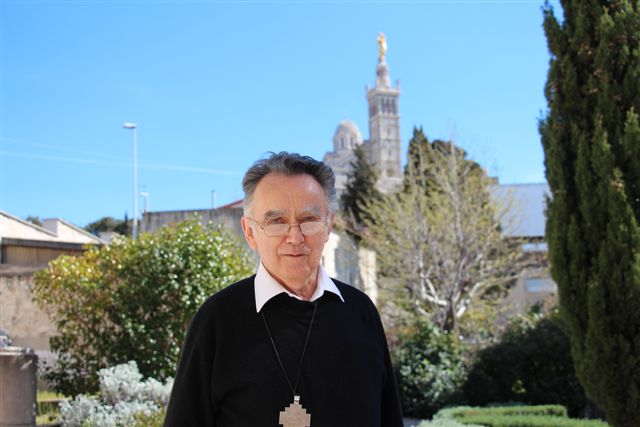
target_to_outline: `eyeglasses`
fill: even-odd
[[[325,228],[327,224],[326,219],[324,222],[318,221],[306,221],[298,224],[278,223],[272,223],[264,225],[261,224],[256,220],[250,217],[246,217],[261,228],[268,237],[283,237],[289,233],[291,226],[299,226],[302,233],[306,236],[313,236],[322,232]]]

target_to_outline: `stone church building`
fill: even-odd
[[[366,88],[366,97],[368,105],[368,116],[369,140],[363,140],[361,132],[356,124],[347,120],[340,122],[333,136],[333,151],[325,154],[323,161],[331,167],[336,175],[336,188],[339,195],[346,189],[347,177],[352,168],[351,164],[355,158],[353,150],[356,146],[362,146],[368,160],[377,170],[379,178],[378,183],[378,189],[384,193],[391,192],[399,187],[402,181],[401,142],[400,129],[399,98],[400,90],[398,80],[395,87],[391,86],[388,66],[385,59],[386,47],[386,40],[382,33],[378,36],[379,52],[378,63],[376,69],[376,82],[373,88]]]

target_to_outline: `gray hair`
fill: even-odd
[[[243,205],[245,214],[248,212],[254,192],[259,182],[268,174],[273,173],[291,176],[307,174],[312,176],[324,190],[327,207],[329,213],[337,211],[337,195],[335,187],[335,175],[331,168],[324,163],[307,156],[282,151],[278,153],[271,152],[267,153],[268,157],[257,160],[247,171],[244,176],[242,182],[242,186],[245,194]]]

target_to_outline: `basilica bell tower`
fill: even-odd
[[[366,149],[369,161],[377,168],[379,176],[378,187],[382,192],[387,193],[398,189],[402,182],[400,122],[398,98],[400,93],[399,82],[396,82],[396,87],[391,87],[387,63],[385,57],[387,46],[385,34],[380,33],[378,37],[379,56],[376,71],[376,82],[375,87],[366,89],[366,94],[369,110],[369,139]]]

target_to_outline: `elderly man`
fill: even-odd
[[[256,162],[244,176],[243,187],[245,194],[242,226],[248,245],[259,253],[260,261],[256,275],[229,286],[208,299],[192,319],[182,351],[164,426],[310,427],[402,427],[402,420],[399,402],[383,328],[376,308],[365,294],[350,286],[330,278],[320,264],[323,248],[332,228],[336,199],[334,174],[328,166],[309,157],[282,152]]]

